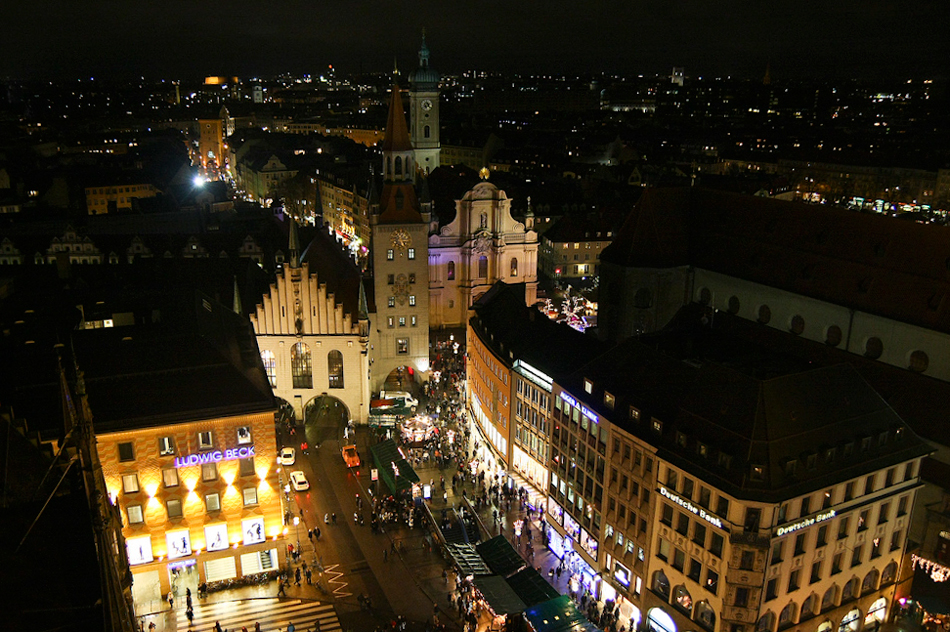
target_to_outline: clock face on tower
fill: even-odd
[[[411,245],[411,235],[405,229],[397,229],[391,233],[391,241],[393,248],[403,250],[408,249]]]
[[[421,105],[422,109],[427,111],[431,110],[433,106],[433,103],[430,99],[426,99],[421,102]]]

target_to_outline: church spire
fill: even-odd
[[[382,144],[384,181],[411,181],[415,170],[412,164],[412,146],[409,135],[399,86],[395,83],[392,89],[390,105],[384,139]]]
[[[300,252],[296,221],[292,214],[287,215],[290,221],[289,232],[289,243],[288,248],[290,265],[293,269],[299,267],[299,252]]]

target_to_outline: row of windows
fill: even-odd
[[[864,560],[865,546],[860,544],[850,551],[850,558],[844,553],[836,553],[831,560],[829,577],[837,575],[847,568],[855,568],[865,561],[870,561],[878,558],[882,555],[883,543],[882,538],[876,538],[870,542],[868,560]],[[825,560],[817,560],[811,565],[808,584],[815,584],[825,577]],[[785,588],[788,594],[800,589],[803,577],[801,569],[794,569],[789,575]],[[891,534],[889,552],[895,552],[903,547],[903,531],[896,531]],[[766,601],[777,598],[779,589],[778,579],[771,579],[766,586]],[[858,595],[850,593],[846,590],[846,598]],[[846,589],[852,583],[848,582]],[[852,580],[856,585],[857,580]],[[876,583],[872,589],[876,589]]]
[[[389,296],[388,299],[388,307],[393,308],[396,306],[397,296]],[[408,295],[408,300],[409,306],[416,306],[416,295]]]
[[[518,378],[516,386],[518,394],[523,396],[525,400],[529,401],[547,411],[549,402],[549,395],[534,386],[530,383]]]
[[[138,504],[126,506],[127,525],[137,525],[145,522],[143,505]],[[183,517],[182,500],[177,498],[170,498],[165,501],[166,513],[169,520]],[[210,514],[221,510],[219,493],[209,493],[204,496],[206,512]],[[257,487],[247,487],[242,489],[243,505],[246,507],[258,504]]]
[[[388,328],[394,328],[398,322],[398,327],[405,327],[407,324],[407,316],[401,316],[397,317],[389,316],[387,319]],[[416,327],[418,320],[416,315],[410,315],[408,319],[409,326]]]
[[[407,258],[410,260],[415,260],[416,256],[416,252],[415,248],[407,248]],[[391,261],[395,259],[395,251],[392,249],[388,249],[386,258]]]
[[[164,436],[158,438],[159,456],[170,456],[176,454],[176,447],[174,437],[170,436]],[[117,443],[119,462],[128,462],[136,460],[134,445],[132,442]],[[213,431],[197,432],[198,450],[209,450],[214,448],[215,444]],[[252,443],[251,427],[243,426],[236,429],[236,437],[238,445],[246,445]]]
[[[312,362],[310,347],[301,341],[291,347],[292,387],[309,389],[313,387]],[[327,354],[328,380],[330,388],[344,388],[344,365],[342,352],[338,350],[332,350]],[[272,387],[276,387],[276,361],[272,351],[262,351],[262,358]]]
[[[141,492],[138,473],[130,473],[122,475],[123,494],[135,494]],[[165,488],[173,488],[181,485],[177,468],[167,468],[162,470],[162,480]],[[218,478],[217,463],[212,462],[201,464],[201,478],[203,482],[215,482]],[[244,477],[255,475],[254,458],[251,457],[239,460],[239,476]]]
[[[858,599],[861,595],[872,593],[896,580],[897,572],[897,562],[892,562],[884,568],[883,574],[874,569],[867,573],[861,582],[859,592],[858,577],[853,577],[841,588],[836,584],[828,588],[819,599],[818,594],[812,593],[803,601],[800,608],[794,601],[787,604],[778,617],[778,629],[787,627],[811,617],[838,607],[842,604]],[[773,629],[775,622],[774,613],[768,612],[759,619],[756,628],[756,632],[769,632]],[[775,599],[772,584],[778,580],[773,579],[767,584],[765,601]]]
[[[680,585],[671,590],[670,582],[664,571],[655,571],[651,584],[651,590],[688,617],[692,618],[707,630],[715,630],[716,613],[705,599],[694,606],[693,597],[684,585]],[[694,558],[688,558],[677,549],[673,559],[680,565],[678,570],[688,569],[684,572],[695,582],[700,583],[703,569],[702,564]],[[714,595],[718,594],[719,574],[711,568],[706,568],[705,577],[702,583],[703,587]],[[738,587],[737,592],[748,591],[748,588]]]
[[[909,370],[922,373],[927,371],[929,364],[929,358],[926,352],[919,350],[911,350],[906,357]],[[880,337],[870,336],[865,341],[864,356],[870,359],[879,359],[883,353],[883,343]],[[841,344],[843,337],[841,328],[836,325],[830,325],[825,330],[824,335],[825,343],[830,346],[835,347]],[[786,326],[787,330],[795,335],[801,335],[805,332],[806,323],[804,318],[798,313],[788,319]],[[768,325],[772,319],[771,311],[768,305],[763,304],[758,307],[756,315],[757,322]],[[741,307],[740,299],[734,295],[727,300],[727,311],[731,314],[738,314]],[[706,306],[712,302],[712,292],[705,287],[700,290],[699,301]],[[870,280],[861,280],[858,285],[859,292],[866,293],[870,288]],[[809,274],[806,268],[802,276]]]

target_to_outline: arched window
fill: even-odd
[[[872,603],[865,618],[865,628],[878,626],[884,622],[886,617],[887,599],[882,597]]]
[[[764,304],[759,307],[758,314],[758,322],[762,324],[767,324],[771,319],[771,312],[769,306]]]
[[[291,349],[291,358],[293,382],[293,388],[312,388],[312,361],[310,349],[305,343],[297,343]]]
[[[879,573],[875,570],[871,570],[865,577],[862,582],[861,591],[862,595],[873,591],[877,588]]]
[[[678,632],[675,624],[670,616],[660,608],[653,608],[648,611],[647,618],[649,632]]]
[[[431,134],[430,126],[426,125],[425,127],[424,125],[423,135],[426,139],[430,138]]]
[[[882,572],[881,581],[882,584],[888,584],[893,582],[896,578],[897,566],[897,562],[892,562],[886,566]]]
[[[919,373],[927,372],[926,371],[929,365],[929,357],[923,350],[915,350],[910,355],[909,369],[914,372]]]
[[[833,628],[833,624],[829,621],[826,620],[819,625],[817,632],[830,632]]]
[[[833,608],[836,606],[837,592],[837,586],[831,586],[823,595],[821,603],[821,611],[823,612]]]
[[[333,350],[328,353],[328,366],[329,388],[344,388],[344,365],[342,352],[338,350]]]
[[[883,345],[881,339],[877,337],[870,337],[866,342],[864,356],[870,359],[878,359],[882,355],[883,349]]]
[[[264,350],[261,355],[266,374],[272,387],[276,387],[276,360],[275,355],[272,351]]]
[[[679,585],[674,589],[673,596],[673,605],[688,615],[691,616],[693,602],[690,594],[687,590],[684,585]]]
[[[842,330],[836,325],[830,325],[826,331],[826,344],[830,346],[835,347],[841,343],[842,337]]]
[[[384,175],[391,176],[392,174],[392,158],[388,156],[387,155],[386,162],[386,174]]]
[[[846,614],[842,619],[837,630],[840,632],[857,632],[861,623],[861,612],[857,609],[853,609]]]
[[[716,615],[714,610],[707,601],[702,601],[696,604],[694,615],[696,620],[700,623],[701,626],[708,630],[715,630]]]
[[[478,278],[482,279],[487,278],[488,274],[488,261],[486,256],[483,255],[479,257],[477,271],[478,269]]]
[[[756,632],[771,632],[773,628],[774,624],[774,614],[771,612],[766,612],[758,621],[756,627]]]
[[[842,602],[843,602],[855,599],[857,596],[858,581],[857,578],[851,578],[845,585],[842,591]]]
[[[454,261],[449,261],[447,265],[447,280],[455,280],[455,265]]]
[[[515,278],[518,274],[518,258],[512,257],[510,263],[510,276]]]
[[[727,307],[727,311],[731,314],[737,314],[740,309],[740,301],[737,296],[734,295],[729,298]]]
[[[801,609],[801,619],[803,620],[808,617],[812,616],[817,613],[818,603],[818,598],[817,594],[813,593],[803,602]]]
[[[635,294],[634,301],[634,306],[639,309],[649,309],[652,305],[652,292],[646,288],[639,288]]]
[[[395,159],[395,175],[401,175],[402,173],[402,158],[398,156]]]
[[[796,335],[800,335],[803,333],[805,326],[805,322],[802,316],[798,315],[794,315],[790,322],[789,329],[792,333]]]
[[[778,624],[780,629],[792,625],[794,622],[796,611],[796,603],[791,602],[780,612]]]
[[[700,289],[699,298],[699,302],[703,305],[709,305],[712,299],[711,291],[708,288],[704,287]]]
[[[661,570],[654,573],[652,585],[652,590],[664,598],[668,599],[670,594],[670,584],[668,579],[664,572]]]

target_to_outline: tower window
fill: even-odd
[[[430,139],[431,133],[430,126],[426,125],[424,128],[423,133],[424,138],[428,139],[429,137]]]

